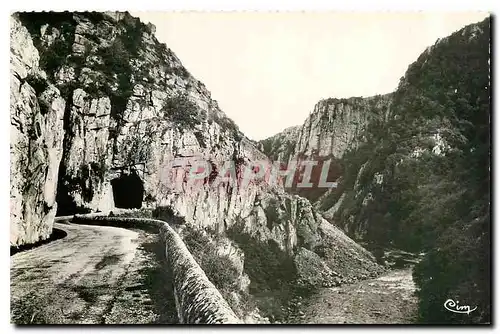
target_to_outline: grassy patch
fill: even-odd
[[[185,226],[182,233],[183,239],[187,247],[197,262],[204,271],[208,278],[216,287],[237,315],[242,318],[244,317],[256,307],[252,296],[244,291],[240,290],[240,272],[228,255],[220,255],[217,250],[217,242],[223,236],[212,236],[200,230],[190,226]]]
[[[238,270],[234,266],[231,260],[228,256],[221,256],[217,254],[216,240],[215,242],[200,230],[187,225],[183,231],[183,238],[184,242],[203,270],[212,283],[220,290],[229,292],[237,290],[239,275]]]

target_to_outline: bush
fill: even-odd
[[[276,203],[270,203],[264,210],[264,211],[266,218],[267,227],[271,230],[275,223],[276,224],[280,224],[279,214],[278,209],[278,207]]]
[[[111,98],[111,115],[115,120],[120,121],[127,104],[129,98],[133,92],[133,87],[131,82],[132,70],[130,63],[131,58],[129,52],[125,47],[123,41],[118,36],[109,47],[99,51],[103,61],[102,71],[106,74],[107,78],[106,82],[103,87],[106,93]],[[111,87],[115,81],[115,73],[118,81],[118,88],[115,92]]]
[[[23,24],[28,30],[33,37],[33,41],[40,54],[40,59],[39,63],[40,67],[46,71],[49,77],[53,77],[55,71],[66,61],[66,57],[71,53],[71,49],[74,39],[74,30],[76,26],[76,22],[73,18],[73,13],[67,11],[65,12],[32,12],[18,13],[20,19]],[[60,31],[61,35],[48,47],[42,46],[40,41],[41,27],[46,24],[49,24],[49,28],[54,27]]]
[[[239,285],[240,275],[238,270],[228,256],[222,256],[217,253],[217,240],[220,236],[215,237],[215,240],[207,234],[200,230],[188,225],[186,225],[182,231],[182,238],[188,249],[205,273],[208,279],[212,282],[236,313],[241,316],[248,312],[250,307],[250,301],[246,295],[239,290]],[[234,299],[235,294],[243,298],[239,301]]]
[[[108,74],[118,74],[129,73],[129,75],[131,71],[130,60],[130,53],[126,48],[121,38],[117,37],[113,41],[109,47],[101,49],[99,53],[102,58],[104,65],[103,70]]]
[[[423,323],[455,323],[468,324],[491,323],[491,308],[490,301],[491,295],[490,242],[488,234],[484,232],[489,230],[489,214],[482,219],[471,222],[463,227],[453,227],[447,230],[437,241],[439,247],[429,251],[422,262],[416,265],[414,272],[414,278],[419,288],[418,292],[419,300],[419,321]],[[468,305],[472,308],[477,306],[477,310],[467,315],[451,313],[443,308],[443,302],[450,298],[459,301],[461,305]]]
[[[118,213],[118,214],[113,213],[113,216],[127,218],[127,217],[134,218],[146,218],[150,219],[153,218],[153,210],[149,208],[142,208],[140,209],[135,209],[131,211]]]
[[[67,55],[71,52],[71,42],[65,40],[57,39],[50,47],[43,52],[41,54],[39,63],[41,68],[43,68],[49,75],[53,76],[56,71],[66,60]]]
[[[155,219],[161,220],[165,221],[170,224],[184,225],[185,221],[184,217],[183,217],[176,215],[172,208],[167,206],[160,206],[162,207],[157,207],[153,210],[152,214]]]
[[[90,166],[91,170],[99,179],[104,180],[104,178],[107,168],[105,159],[103,159],[98,162],[93,161],[93,162],[90,163]]]
[[[200,124],[203,120],[203,114],[199,110],[198,106],[193,102],[184,94],[178,94],[168,99],[166,103],[163,108],[163,111],[166,117],[173,122],[176,127],[180,129],[185,129],[192,130],[196,125]]]
[[[30,73],[26,78],[26,82],[35,90],[37,97],[41,94],[48,88],[48,84],[46,80],[38,76],[34,75]]]
[[[208,235],[204,234],[202,231],[187,225],[182,232],[184,242],[203,270],[212,283],[220,290],[231,290],[236,289],[239,277],[238,272],[231,261],[228,256],[221,256],[217,254],[217,247]]]

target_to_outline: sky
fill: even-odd
[[[430,45],[468,24],[483,20],[489,14],[485,12],[409,12],[405,13],[383,12],[310,12],[266,13],[236,12],[232,13],[172,12],[130,12],[144,21],[156,25],[156,38],[172,49],[190,73],[204,84],[222,109],[249,138],[256,140],[267,138],[290,126],[302,124],[319,100],[332,97],[341,98],[356,96],[368,96],[393,92],[409,65]]]

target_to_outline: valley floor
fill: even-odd
[[[305,302],[294,322],[306,324],[408,324],[414,322],[417,314],[417,299],[415,295],[415,285],[412,278],[412,268],[406,268],[391,271],[377,278],[357,282],[352,284],[331,288],[324,288]]]
[[[173,323],[177,321],[172,291],[169,291],[168,279],[161,263],[164,259],[164,253],[157,234],[112,227],[100,226],[76,225],[68,223],[55,223],[54,227],[67,233],[66,237],[32,249],[11,256],[11,322],[15,324],[114,324]]]

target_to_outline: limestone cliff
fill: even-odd
[[[417,250],[432,244],[435,225],[443,224],[444,218],[463,193],[472,193],[475,186],[486,187],[489,168],[488,152],[490,148],[488,135],[490,123],[489,68],[489,18],[481,22],[469,25],[446,37],[437,40],[435,44],[425,49],[415,62],[411,63],[393,95],[390,114],[386,121],[374,124],[364,133],[372,139],[344,158],[343,165],[351,172],[343,174],[344,194],[333,207],[322,202],[324,208],[330,207],[325,216],[332,219],[352,236],[366,239],[373,243],[395,245],[402,248]],[[480,196],[467,195],[465,212],[452,219],[456,222],[471,214],[468,209],[469,205],[482,196],[482,191]],[[451,173],[458,173],[460,181],[456,186],[449,186],[459,179]],[[441,201],[449,201],[445,206]]]
[[[369,123],[376,119],[384,119],[388,116],[391,94],[365,98],[355,97],[344,99],[328,99],[318,102],[313,111],[302,126],[297,142],[295,150],[296,154],[302,154],[306,156],[310,156],[314,153],[320,156],[332,156],[336,158],[341,158],[345,152],[356,147],[364,140],[363,133]]]
[[[343,171],[342,159],[347,152],[354,151],[362,144],[370,140],[367,136],[368,128],[386,121],[389,116],[392,99],[392,94],[368,97],[332,98],[319,101],[312,112],[301,126],[291,127],[276,135],[259,142],[261,149],[273,160],[284,162],[296,161],[300,167],[307,160],[315,161],[318,165],[313,169],[311,181],[314,187],[300,189],[296,187],[297,182],[294,182],[288,191],[306,197],[330,220],[339,207],[334,205],[339,202],[342,194],[342,189],[334,188],[319,188],[317,180],[323,165],[328,164],[328,180],[341,183]],[[295,177],[297,181],[301,179],[300,173],[296,173]]]
[[[285,162],[289,160],[291,156],[295,155],[295,149],[300,131],[300,126],[294,126],[288,128],[277,134],[271,137],[265,139],[259,142],[259,147],[271,160],[276,161]]]
[[[46,81],[46,73],[39,68],[39,55],[26,28],[22,26],[18,20],[14,19],[11,22],[11,33],[10,118],[11,122],[10,145],[10,158],[11,164],[10,177],[11,181],[10,198],[10,212],[11,216],[10,231],[10,245],[17,245],[31,243],[47,238],[51,233],[57,205],[55,200],[59,165],[62,155],[63,117],[65,106],[65,101],[56,87]]]
[[[353,97],[345,99],[332,98],[319,101],[311,113],[302,125],[289,128],[280,133],[261,141],[262,150],[273,160],[287,161],[291,158],[319,156],[329,156],[339,159],[349,150],[357,148],[359,144],[365,140],[364,131],[373,120],[385,120],[388,116],[391,99],[391,94],[386,94],[366,98],[358,97]]]
[[[23,32],[19,37],[13,36],[13,45],[24,43],[13,55],[25,53],[25,44],[32,49],[23,61],[40,72],[35,86],[47,86],[48,93],[37,95],[26,86],[29,99],[22,100],[20,109],[24,108],[30,117],[21,123],[21,127],[31,126],[33,115],[45,112],[45,126],[47,139],[43,139],[44,132],[32,141],[44,146],[39,150],[45,155],[37,161],[21,165],[29,169],[23,174],[13,168],[17,181],[12,184],[12,197],[17,196],[20,208],[12,211],[14,225],[34,235],[31,239],[14,239],[13,245],[47,237],[55,210],[56,187],[59,215],[97,211],[108,212],[115,208],[130,208],[168,206],[190,224],[222,234],[233,228],[261,241],[272,240],[291,257],[301,247],[317,252],[324,263],[340,274],[357,277],[380,271],[371,255],[322,218],[306,199],[285,193],[282,186],[253,181],[246,185],[219,182],[224,176],[219,169],[228,161],[235,164],[237,177],[241,178],[245,164],[268,159],[219,108],[204,85],[193,77],[169,48],[155,39],[153,26],[144,24],[127,13],[65,13],[20,13],[13,16],[14,27]],[[213,166],[210,175],[191,183],[192,168],[201,160]],[[11,150],[14,160],[24,156],[33,156],[33,147]],[[39,217],[45,219],[43,234],[30,226]],[[41,165],[39,180],[33,181],[35,165]],[[29,184],[31,190],[22,190],[23,183]],[[34,212],[40,212],[37,217],[29,218]],[[15,192],[29,191],[19,195]],[[31,210],[21,208],[29,205]]]

